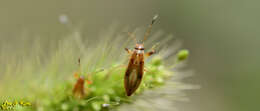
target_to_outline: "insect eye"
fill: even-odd
[[[134,48],[137,50],[144,50],[144,48]]]

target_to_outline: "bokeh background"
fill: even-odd
[[[103,31],[107,30],[110,25],[115,23],[124,26],[128,26],[133,29],[137,27],[143,27],[147,25],[154,14],[159,14],[160,18],[153,30],[162,30],[166,33],[172,33],[183,42],[183,48],[189,49],[191,53],[188,63],[188,68],[193,69],[195,73],[193,77],[185,80],[187,82],[200,85],[201,89],[186,92],[190,98],[190,102],[182,102],[178,103],[178,108],[182,111],[254,111],[259,110],[258,105],[260,101],[260,87],[258,84],[260,80],[259,68],[260,58],[260,52],[258,48],[260,47],[260,21],[259,6],[260,2],[256,0],[192,0],[141,0],[115,0],[111,1],[105,0],[47,0],[41,1],[29,0],[15,1],[11,0],[7,1],[2,0],[0,3],[0,40],[1,46],[8,44],[17,45],[21,39],[21,34],[31,37],[39,37],[48,46],[49,42],[59,41],[65,35],[69,34],[72,27],[81,27],[83,32],[83,36],[92,36],[93,38],[98,35]],[[61,24],[58,18],[62,15],[68,16],[70,24]],[[46,53],[49,51],[47,46],[46,48]]]

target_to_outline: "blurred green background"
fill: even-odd
[[[186,79],[187,82],[201,85],[201,89],[192,91],[186,91],[191,101],[187,103],[178,103],[178,108],[182,111],[254,111],[259,110],[258,106],[260,99],[260,86],[258,86],[260,79],[258,64],[260,61],[260,51],[258,51],[260,40],[260,21],[259,6],[260,2],[256,0],[193,0],[195,1],[187,0],[141,0],[115,0],[111,1],[105,0],[51,0],[37,1],[33,0],[11,1],[13,0],[5,1],[0,1],[0,41],[2,47],[5,44],[17,44],[21,38],[19,35],[24,34],[31,37],[39,37],[44,38],[47,47],[49,42],[58,41],[65,35],[69,34],[72,27],[82,26],[83,36],[91,36],[95,37],[105,30],[113,23],[117,23],[123,26],[128,26],[132,29],[146,26],[151,18],[155,14],[159,14],[160,18],[153,30],[162,30],[167,33],[173,33],[179,40],[183,41],[183,47],[189,49],[191,54],[188,64],[188,68],[193,69],[195,74],[192,78]],[[70,19],[70,24],[61,24],[58,17],[64,14]]]

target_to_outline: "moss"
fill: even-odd
[[[186,49],[182,49],[184,50],[180,50],[177,55],[178,58],[177,59],[178,61],[182,61],[187,59],[189,55],[189,51]]]
[[[5,95],[12,96],[16,94],[18,98],[26,98],[33,105],[25,110],[54,111],[58,110],[61,111],[69,111],[74,110],[83,111],[85,110],[90,111],[94,111],[116,109],[125,104],[133,104],[144,91],[156,89],[166,84],[169,78],[175,74],[165,63],[171,63],[171,60],[177,59],[180,61],[186,60],[189,51],[185,50],[180,51],[176,56],[171,56],[166,59],[164,57],[164,52],[169,52],[173,46],[169,45],[169,49],[162,51],[158,50],[158,53],[149,58],[145,63],[145,71],[142,82],[138,89],[133,96],[129,97],[126,96],[123,82],[124,74],[126,67],[121,65],[127,64],[128,56],[124,51],[123,53],[124,46],[131,46],[127,37],[121,36],[114,38],[114,32],[111,32],[105,35],[105,41],[104,36],[100,37],[102,41],[96,40],[98,41],[93,40],[94,45],[82,44],[86,42],[81,39],[81,37],[76,30],[74,35],[74,33],[58,43],[50,44],[58,47],[55,49],[50,49],[49,56],[45,57],[41,56],[42,52],[38,45],[41,45],[39,40],[39,44],[34,44],[29,51],[37,51],[37,53],[24,52],[24,54],[32,54],[23,60],[27,64],[21,64],[16,67],[12,65],[16,63],[14,58],[14,62],[8,64],[7,69],[4,73],[6,76],[3,82],[10,83],[8,80],[15,80],[12,84],[0,87],[0,90],[6,90]],[[85,83],[85,95],[82,99],[74,97],[72,91],[77,79],[73,77],[73,72],[81,71],[79,73],[87,78],[91,78],[91,84]],[[81,57],[81,67],[78,71],[77,61],[79,56]],[[11,73],[17,74],[17,78],[12,78]],[[152,46],[152,43],[146,43],[147,46]],[[20,108],[16,110],[24,110],[24,107]],[[168,37],[162,38],[168,40]],[[12,89],[7,89],[8,87],[12,87]],[[37,46],[37,50],[33,48]],[[7,63],[10,61],[2,61]],[[9,93],[15,91],[16,93]],[[166,42],[161,44],[166,44]]]
[[[72,84],[76,82],[76,79],[72,81],[68,81],[63,84],[68,84],[65,86],[61,85],[62,89],[58,87],[54,89],[52,93],[56,95],[63,95],[59,96],[42,98],[49,102],[46,104],[42,102],[36,105],[35,110],[41,106],[40,108],[44,107],[45,110],[56,110],[69,111],[75,109],[93,111],[99,111],[102,109],[107,109],[114,108],[118,106],[123,103],[128,103],[133,101],[131,97],[127,97],[123,85],[123,77],[125,68],[120,68],[116,70],[112,68],[108,68],[110,69],[98,73],[92,76],[93,80],[93,84],[84,84],[89,90],[86,91],[87,95],[84,99],[80,99],[76,98],[71,94],[73,86]],[[158,56],[152,58],[152,62],[146,65],[152,68],[145,72],[145,76],[144,77],[141,85],[136,93],[137,96],[143,92],[141,91],[147,90],[158,87],[164,84],[165,81],[170,74],[168,73],[172,71],[170,71],[166,68],[160,68],[165,66],[162,63],[163,60]],[[108,79],[107,73],[113,70]]]

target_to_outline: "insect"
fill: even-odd
[[[140,84],[143,76],[144,70],[144,60],[145,58],[150,56],[155,53],[155,50],[153,48],[152,51],[145,53],[144,50],[144,42],[149,35],[151,31],[152,26],[156,20],[158,16],[156,15],[155,15],[152,20],[151,24],[148,27],[146,32],[144,36],[144,39],[142,43],[137,43],[135,36],[134,38],[136,45],[134,49],[135,50],[130,50],[127,48],[124,49],[131,55],[129,61],[125,74],[124,79],[124,85],[127,96],[130,96],[136,91]],[[128,33],[128,34],[131,38],[133,34],[132,33]]]
[[[86,80],[87,84],[89,84],[93,83],[89,80],[87,80],[91,77],[88,77],[88,79],[85,79],[86,78],[82,75],[79,77],[81,71],[80,68],[80,58],[78,59],[79,71],[75,73],[74,72],[74,77],[77,78],[77,81],[74,86],[73,91],[74,96],[80,98],[84,98],[86,94],[85,93],[85,87],[84,89],[85,80]]]
[[[79,77],[75,85],[74,84],[73,92],[74,96],[79,98],[83,98],[85,96],[85,92],[84,88],[85,80],[83,76],[82,76],[80,77]]]

